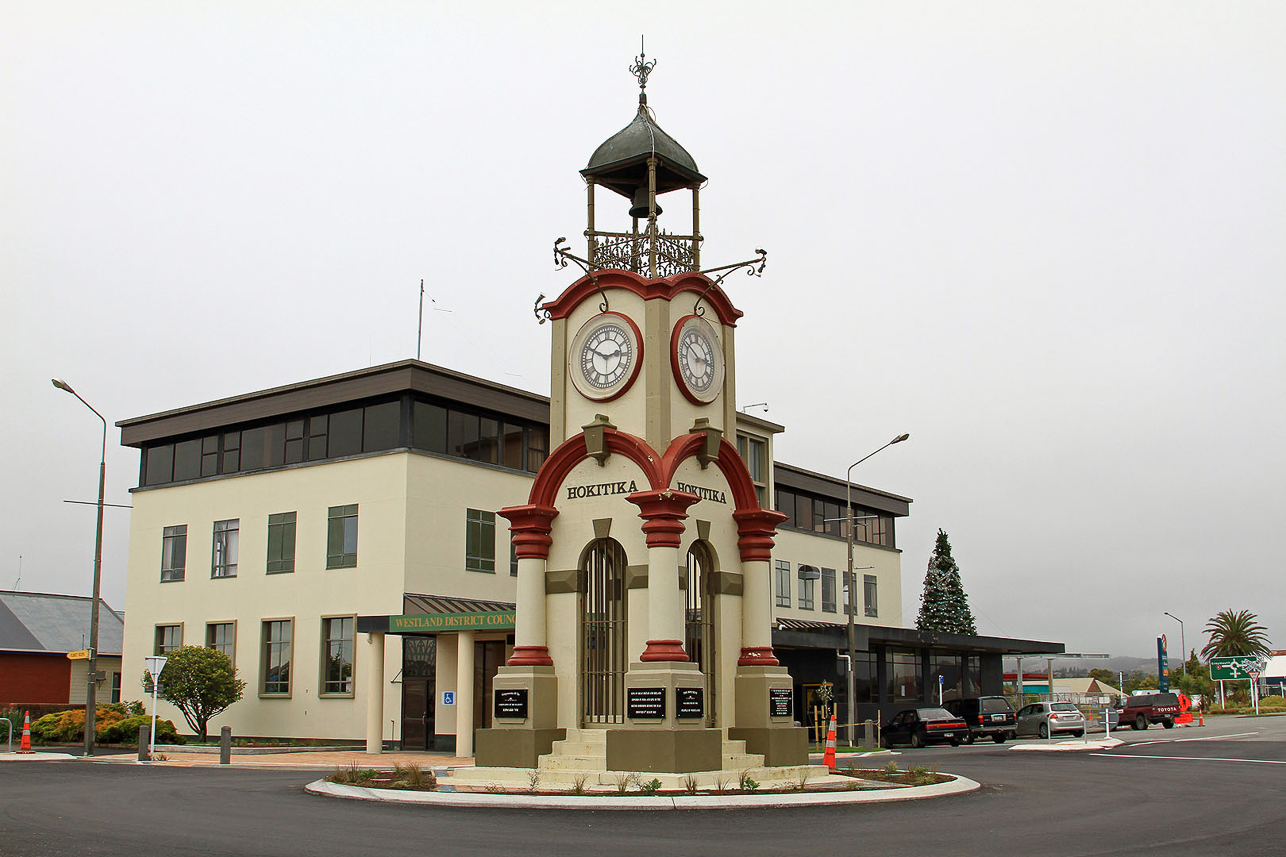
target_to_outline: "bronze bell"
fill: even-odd
[[[630,216],[636,218],[649,218],[649,213],[648,201],[649,195],[648,188],[644,185],[640,185],[635,190],[631,207],[629,211]],[[655,212],[658,216],[663,212],[658,200],[655,207]]]

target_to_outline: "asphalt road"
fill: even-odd
[[[302,789],[317,773],[143,766],[78,761],[0,764],[0,855],[273,855],[445,853],[523,855],[547,854],[750,855],[893,853],[900,855],[984,854],[1131,855],[1155,850],[1170,855],[1286,855],[1286,717],[1255,720],[1224,719],[1203,729],[1124,733],[1130,744],[1107,753],[1061,754],[1010,752],[998,745],[912,750],[895,757],[901,766],[932,765],[979,780],[984,788],[972,794],[935,800],[833,808],[683,812],[599,812],[460,810],[334,800],[306,795]]]

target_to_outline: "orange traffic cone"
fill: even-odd
[[[29,712],[24,712],[24,723],[22,736],[20,746],[19,753],[32,753],[31,744],[30,717]]]
[[[836,771],[836,715],[832,713],[829,726],[827,738],[827,744],[824,756],[824,762],[830,772]]]

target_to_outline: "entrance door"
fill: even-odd
[[[434,749],[435,725],[435,695],[436,637],[405,636],[403,641],[402,698],[402,749],[423,751]]]
[[[626,555],[619,543],[611,539],[600,539],[593,542],[584,555],[581,568],[583,581],[581,618],[582,708],[584,725],[619,724],[624,721],[624,681],[627,663]]]
[[[717,664],[711,583],[711,573],[713,569],[712,553],[704,542],[696,541],[687,555],[687,566],[685,600],[685,649],[691,661],[698,664],[705,679],[705,712],[706,726],[711,727],[715,726],[715,700]]]
[[[504,665],[506,644],[504,640],[475,642],[474,665],[474,728],[491,728],[493,711],[492,700],[493,682],[499,668]]]

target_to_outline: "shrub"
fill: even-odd
[[[1275,696],[1266,696],[1260,699],[1259,706],[1261,712],[1268,711],[1286,711],[1286,697]]]
[[[96,725],[96,734],[100,742],[133,746],[137,745],[140,727],[151,723],[151,717],[144,715],[132,715],[106,726]],[[175,726],[170,720],[157,719],[154,743],[161,744],[182,743]]]

